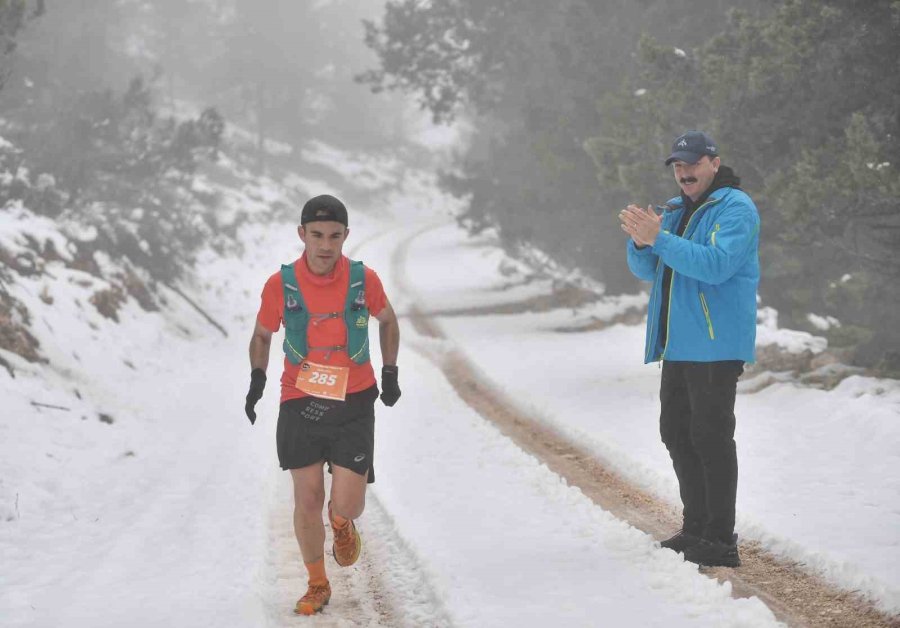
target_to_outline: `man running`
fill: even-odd
[[[734,438],[736,385],[745,363],[755,360],[756,300],[760,269],[758,256],[760,219],[754,203],[740,187],[740,180],[720,159],[716,145],[706,133],[691,130],[676,139],[665,165],[671,165],[682,194],[668,201],[660,215],[632,204],[619,213],[622,228],[630,237],[627,246],[627,262],[634,276],[652,282],[648,311],[645,362],[662,360],[660,433],[673,462],[683,504],[682,530],[660,544],[682,554],[687,561],[709,566],[739,567],[740,561],[734,530],[738,466]]]
[[[379,394],[369,355],[368,323],[370,315],[378,320],[382,360],[381,401],[391,407],[402,395],[398,385],[399,324],[376,272],[342,255],[342,248],[349,234],[347,210],[342,202],[329,194],[311,198],[303,207],[298,234],[306,249],[300,258],[271,276],[265,284],[250,346],[251,382],[244,409],[252,425],[256,421],[255,404],[263,396],[272,334],[285,325],[284,360],[276,441],[280,467],[291,472],[294,491],[294,529],[309,576],[307,593],[296,602],[295,613],[306,615],[317,613],[331,598],[331,588],[325,573],[323,509],[325,503],[324,464],[333,475],[328,505],[328,516],[334,539],[332,553],[339,567],[355,564],[362,547],[354,521],[364,511],[366,484],[374,482],[374,403]]]

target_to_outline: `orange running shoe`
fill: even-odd
[[[297,601],[294,612],[301,615],[313,615],[322,610],[323,607],[328,604],[331,596],[331,590],[330,585],[327,581],[325,584],[309,584],[307,593]]]
[[[332,516],[330,501],[328,507],[329,523],[331,523],[334,539],[333,548],[333,555],[338,565],[344,567],[353,565],[357,560],[361,551],[361,539],[353,521],[348,519],[344,526],[339,528],[335,526]]]

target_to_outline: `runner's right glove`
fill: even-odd
[[[401,396],[401,392],[398,383],[398,367],[395,365],[387,365],[382,367],[382,374],[381,378],[382,384],[382,391],[380,397],[383,403],[387,406],[393,406]]]
[[[245,411],[252,426],[255,422],[256,416],[255,409],[255,405],[259,400],[262,397],[266,382],[266,376],[264,371],[260,368],[256,368],[251,371],[251,382],[249,391],[246,397]]]

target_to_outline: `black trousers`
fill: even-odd
[[[711,362],[663,362],[660,395],[661,404],[660,431],[662,440],[669,452],[678,481],[683,507],[683,530],[711,540],[731,541],[735,523],[735,507],[738,469],[734,438],[735,422],[734,410],[737,381],[743,371],[743,361],[736,360]]]

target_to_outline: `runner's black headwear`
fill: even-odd
[[[333,196],[325,194],[314,197],[307,201],[302,210],[301,215],[301,226],[305,225],[310,222],[321,221],[333,221],[348,226],[348,214],[345,206],[340,200]]]

